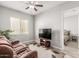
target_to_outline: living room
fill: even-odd
[[[74,10],[73,8],[77,8],[78,10],[79,5],[79,1],[0,1],[0,36],[1,40],[0,44],[1,48],[0,51],[3,51],[3,52],[0,53],[0,57],[6,57],[7,52],[6,52],[2,50],[5,48],[7,49],[6,51],[10,50],[7,48],[10,48],[5,46],[9,43],[4,42],[7,41],[4,39],[6,39],[11,42],[12,42],[13,47],[18,46],[16,45],[23,44],[21,45],[25,47],[19,50],[19,47],[18,48],[14,48],[14,49],[18,51],[16,53],[15,51],[16,54],[18,52],[18,54],[19,55],[13,56],[14,55],[10,52],[8,57],[12,57],[25,58],[23,57],[28,58],[74,58],[78,57],[79,54],[77,52],[79,46],[76,47],[78,48],[71,48],[66,46],[66,47],[65,49],[64,42],[64,27],[65,23],[64,25],[65,18],[63,18],[67,15],[63,15],[65,14],[65,11]],[[72,49],[73,51],[73,53],[69,52],[66,51],[71,51],[68,49]],[[78,15],[79,12],[77,11],[78,12],[72,11],[75,12],[75,15]],[[43,37],[43,34],[40,34],[42,30],[43,33],[46,32]],[[24,52],[21,56],[21,54],[24,50]],[[70,15],[72,14],[66,14],[68,15],[66,16]],[[25,52],[27,51],[26,50],[31,52],[29,53],[30,52]],[[79,29],[78,25],[77,28],[78,29]],[[8,35],[7,33],[6,31],[8,31]],[[2,44],[3,42],[3,46]],[[19,53],[18,50],[19,51],[20,51]],[[4,34],[5,33],[7,34]],[[18,43],[20,44],[17,44]],[[77,56],[76,54],[77,53]]]

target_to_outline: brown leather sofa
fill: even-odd
[[[0,38],[0,58],[37,58],[37,51],[33,51],[29,49],[29,47],[22,43],[18,41],[11,42],[5,38],[1,37]]]

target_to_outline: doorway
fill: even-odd
[[[64,51],[69,55],[76,57],[78,57],[79,53],[78,52],[79,48],[78,50],[79,43],[78,36],[79,35],[78,31],[79,27],[78,28],[79,20],[78,22],[79,16],[78,18],[79,12],[75,10],[78,8],[73,8],[65,11],[64,12]]]

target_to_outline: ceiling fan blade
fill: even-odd
[[[28,7],[24,9],[29,9],[29,7]]]
[[[39,4],[35,5],[35,6],[39,7],[43,7],[43,5],[37,5]]]
[[[34,8],[35,11],[38,11],[36,10],[38,9]]]

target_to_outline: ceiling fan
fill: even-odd
[[[26,10],[30,8],[32,8],[36,11],[38,11],[37,7],[43,7],[43,5],[38,3],[39,2],[33,1],[28,1],[30,2],[25,3],[29,6],[25,8]]]

